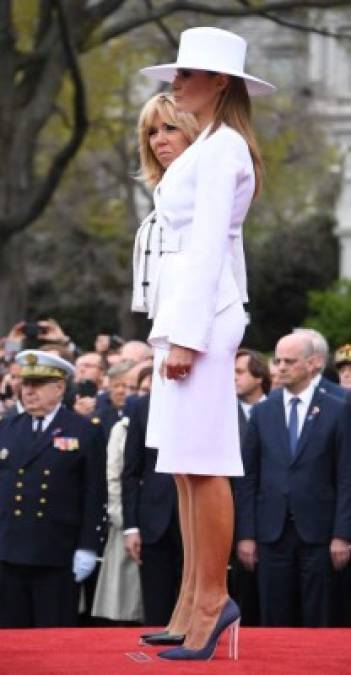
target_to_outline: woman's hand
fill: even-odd
[[[191,349],[174,345],[172,345],[168,356],[162,363],[160,370],[161,377],[165,377],[168,379],[173,379],[177,380],[186,378],[190,374],[197,352]]]

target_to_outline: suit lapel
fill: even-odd
[[[304,422],[298,441],[295,456],[292,462],[295,462],[301,454],[309,440],[311,434],[315,427],[316,421],[318,420],[323,399],[323,395],[318,387],[313,396],[307,413]]]
[[[50,443],[51,437],[56,428],[59,428],[63,421],[63,409],[61,407],[50,424],[45,431],[42,432],[38,438],[32,438],[32,423],[30,418],[31,425],[30,426],[30,432],[27,438],[27,442],[24,447],[21,456],[19,457],[20,461],[20,466],[25,466],[30,463],[47,448]]]

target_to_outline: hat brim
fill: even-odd
[[[151,79],[171,83],[174,79],[178,69],[191,69],[190,66],[185,67],[178,63],[172,63],[142,68],[140,72]],[[273,93],[277,89],[274,85],[246,73],[240,72],[233,69],[230,73],[227,69],[226,74],[242,78],[245,80],[250,96],[259,96]],[[202,68],[197,66],[193,66],[193,69],[200,70],[209,70],[206,68]]]

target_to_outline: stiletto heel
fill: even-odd
[[[228,656],[234,660],[238,660],[238,638],[240,623],[240,611],[238,605],[230,598],[224,606],[221,612],[214,629],[208,639],[204,647],[199,649],[191,649],[184,647],[179,647],[167,650],[158,654],[162,658],[172,660],[210,660],[214,655],[217,645],[222,634],[228,630]]]
[[[240,622],[240,618],[239,618],[231,624],[228,629],[228,658],[238,660],[238,650],[239,636]]]

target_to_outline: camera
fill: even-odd
[[[120,336],[113,334],[111,335],[110,336],[109,345],[109,349],[118,349],[122,347],[124,343],[124,341]]]
[[[0,392],[0,401],[5,401],[12,398],[13,396],[13,392],[12,388],[10,384],[6,384],[5,390],[2,392]]]
[[[95,383],[91,380],[86,379],[76,383],[75,388],[75,394],[80,396],[83,397],[95,397],[97,394],[97,387]]]
[[[46,329],[38,324],[37,322],[26,322],[23,327],[23,334],[26,339],[33,340],[38,339],[39,335],[45,333]]]

